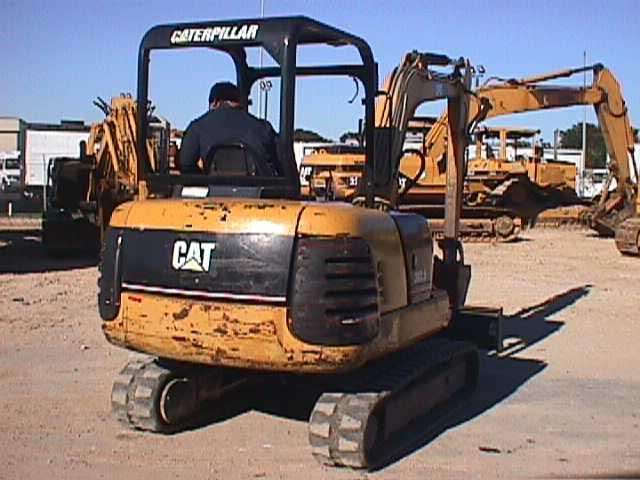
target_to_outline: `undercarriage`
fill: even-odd
[[[435,338],[423,341],[410,348],[348,374],[296,376],[298,380],[320,393],[309,417],[309,440],[314,458],[323,464],[356,468],[372,468],[404,446],[403,433],[417,420],[424,419],[437,423],[474,389],[478,378],[478,352],[471,343]],[[151,358],[139,358],[129,362],[115,378],[111,396],[112,409],[117,419],[128,428],[158,433],[171,434],[190,428],[212,401],[224,402],[227,395],[251,381],[260,378],[253,373],[219,367],[209,367]]]

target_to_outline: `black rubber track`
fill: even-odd
[[[392,453],[385,445],[380,444],[381,431],[384,424],[385,408],[391,399],[396,400],[412,386],[431,379],[435,375],[446,371],[453,361],[463,358],[466,364],[466,378],[464,387],[453,394],[451,400],[470,393],[476,386],[478,371],[478,355],[474,346],[468,343],[439,339],[425,341],[362,370],[344,377],[341,381],[343,389],[322,394],[313,408],[309,422],[309,440],[314,457],[322,464],[358,468],[370,468]],[[420,418],[442,406],[437,405],[433,409],[423,412]],[[404,447],[399,443],[394,441],[393,449],[398,450]],[[393,440],[402,439],[402,434],[393,434]]]

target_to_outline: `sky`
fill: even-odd
[[[264,0],[265,16],[303,14],[348,31],[367,40],[379,65],[380,81],[399,62],[405,52],[415,49],[468,57],[473,64],[485,66],[487,76],[520,77],[583,65],[583,51],[587,51],[587,63],[601,62],[612,70],[621,83],[633,123],[640,126],[640,0],[529,1],[509,0],[438,2],[411,0],[381,1],[317,0]],[[0,116],[17,116],[31,122],[59,122],[62,118],[99,121],[103,114],[91,104],[98,95],[106,99],[125,91],[135,95],[138,45],[145,31],[155,24],[189,21],[252,18],[260,16],[261,0],[152,0],[70,1],[0,0]],[[180,129],[205,110],[209,86],[220,79],[233,79],[231,62],[223,55],[200,51],[161,52],[152,57],[150,93],[158,112]],[[312,129],[334,140],[347,130],[355,130],[362,111],[359,101],[348,103],[357,91],[349,78],[329,79],[302,80],[297,88],[296,127]],[[584,108],[574,108],[498,118],[491,124],[540,128],[546,141],[551,141],[554,128],[565,129],[582,120]],[[353,52],[326,47],[304,53],[303,59],[329,64],[357,58]],[[277,124],[277,83],[270,94],[269,119]],[[422,109],[422,113],[437,114],[445,105],[441,103]],[[587,120],[596,123],[594,112],[589,108]],[[258,61],[258,52],[250,52],[254,62]],[[572,83],[580,86],[582,79],[579,75]]]

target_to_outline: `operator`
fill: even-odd
[[[209,95],[209,111],[191,122],[187,128],[181,147],[180,156],[180,168],[182,173],[202,173],[197,164],[199,158],[204,160],[212,146],[233,145],[241,144],[250,152],[266,162],[275,176],[282,173],[277,154],[277,135],[269,122],[258,118],[245,111],[241,97],[241,93],[237,86],[229,82],[218,82],[212,86]]]

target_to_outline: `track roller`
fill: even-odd
[[[429,423],[435,423],[450,411],[449,407],[475,388],[478,374],[478,353],[471,344],[438,339],[425,341],[410,349],[394,355],[360,371],[346,376],[338,381],[339,385],[332,385],[337,390],[322,394],[313,408],[309,422],[309,439],[314,457],[322,464],[341,466],[360,469],[373,467],[402,447],[407,440],[406,429],[418,419],[428,419]]]
[[[505,243],[514,241],[518,238],[522,227],[522,219],[515,217],[511,217],[507,215],[503,215],[493,218],[469,218],[461,219],[460,226],[460,237],[463,243]],[[431,221],[430,223],[434,237],[437,241],[443,239],[443,223],[439,221]]]
[[[494,228],[496,234],[501,240],[506,241],[511,238],[512,239],[517,233],[517,228],[513,218],[506,215],[502,215],[495,220]]]
[[[222,370],[213,368],[203,368],[171,363],[164,364],[154,359],[147,360],[135,360],[128,363],[117,376],[113,384],[111,398],[112,410],[118,421],[129,427],[146,431],[162,433],[172,433],[186,429],[195,416],[203,402],[216,398],[233,387],[239,386],[245,379],[238,378],[228,379]]]

